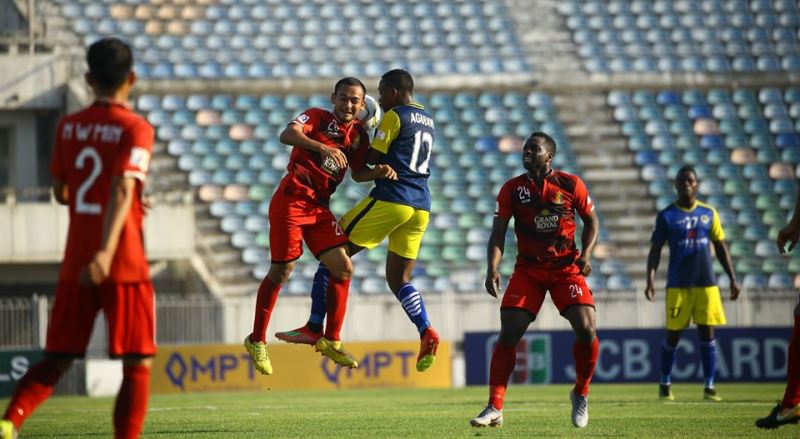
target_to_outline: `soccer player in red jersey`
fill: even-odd
[[[599,228],[599,221],[586,187],[579,177],[550,168],[556,152],[556,142],[545,133],[535,132],[527,139],[523,149],[523,165],[527,172],[510,180],[503,185],[497,198],[497,207],[487,251],[487,276],[485,286],[490,295],[497,297],[500,287],[498,268],[504,251],[505,237],[510,219],[514,218],[518,249],[517,261],[501,304],[501,331],[491,360],[488,404],[482,412],[469,422],[474,426],[500,426],[503,422],[502,408],[508,381],[516,362],[516,346],[539,312],[547,291],[561,314],[569,321],[576,335],[573,351],[575,360],[576,382],[570,394],[573,426],[584,427],[588,424],[588,395],[589,385],[597,360],[599,346],[595,331],[595,313],[593,297],[584,279],[591,273],[590,257],[595,246]],[[582,250],[578,250],[575,244],[575,211],[581,217],[584,227],[581,238]]]
[[[51,317],[48,329],[44,359],[32,367],[20,381],[1,422],[3,438],[12,437],[29,415],[50,396],[56,383],[75,358],[84,356],[96,315],[102,308],[108,324],[110,356],[123,358],[123,381],[117,397],[113,416],[115,438],[138,438],[145,417],[149,391],[151,357],[156,353],[154,295],[144,250],[142,221],[145,211],[141,200],[155,132],[145,119],[133,113],[126,104],[135,79],[131,48],[116,38],[104,38],[92,44],[87,51],[88,72],[85,77],[96,95],[95,103],[83,110],[65,117],[59,122],[51,166],[54,195],[59,202],[69,206],[70,220],[65,255],[61,268]]]
[[[358,367],[356,360],[342,348],[340,338],[353,266],[347,252],[348,238],[329,209],[329,198],[343,179],[349,163],[352,177],[355,181],[365,181],[380,178],[397,178],[392,168],[384,165],[367,168],[364,163],[369,147],[369,136],[356,117],[363,107],[366,88],[360,80],[348,76],[337,82],[331,97],[333,112],[313,107],[306,110],[291,122],[280,135],[280,141],[293,147],[287,171],[271,200],[269,208],[271,267],[258,290],[253,332],[244,339],[244,345],[251,356],[255,368],[264,375],[273,373],[266,346],[266,330],[281,287],[288,279],[296,260],[302,255],[302,240],[317,258],[326,266],[331,275],[326,294],[326,309],[328,317],[325,333],[315,343],[315,349],[344,367]]]
[[[756,426],[765,429],[774,429],[786,424],[798,424],[800,420],[800,302],[794,309],[794,325],[788,350],[787,373],[787,383],[783,397],[767,416],[756,420]],[[788,225],[779,231],[776,242],[782,255],[787,252],[786,244],[789,243],[788,251],[791,252],[795,247],[800,239],[800,194],[798,194],[793,215]]]

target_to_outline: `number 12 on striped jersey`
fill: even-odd
[[[433,135],[429,132],[420,130],[416,132],[414,139],[413,152],[410,160],[409,167],[413,172],[424,174],[428,173],[429,164],[433,143]]]

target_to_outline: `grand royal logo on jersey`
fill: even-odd
[[[325,171],[332,175],[334,175],[338,173],[340,169],[335,163],[333,159],[329,157],[325,157],[322,162],[321,164],[321,168]]]
[[[539,232],[546,233],[553,232],[559,229],[560,223],[560,217],[556,212],[552,212],[548,209],[543,209],[538,216],[535,217],[534,220],[536,227],[536,231]]]

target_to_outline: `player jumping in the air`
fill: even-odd
[[[343,216],[341,225],[349,237],[349,253],[353,255],[365,248],[372,249],[388,237],[389,241],[386,265],[386,277],[389,287],[418,331],[421,341],[416,367],[421,373],[433,365],[440,338],[429,322],[422,295],[410,282],[422,238],[428,224],[431,198],[427,183],[430,174],[429,167],[435,134],[433,117],[420,105],[413,102],[413,79],[407,71],[396,69],[384,74],[379,84],[380,104],[385,113],[377,128],[367,163],[389,166],[396,171],[397,180],[381,179],[375,181],[375,186],[369,195]],[[321,264],[315,276],[312,292],[312,308],[308,323],[299,329],[275,334],[278,338],[288,342],[313,344],[319,336],[326,311],[324,292],[330,276],[329,270]]]
[[[353,266],[346,251],[347,235],[328,208],[330,197],[343,178],[349,164],[354,179],[361,181],[394,177],[391,167],[383,166],[366,169],[362,166],[369,147],[368,135],[355,118],[363,108],[366,89],[360,80],[349,76],[337,82],[331,97],[333,112],[313,107],[305,111],[290,122],[280,135],[280,141],[293,147],[287,170],[270,202],[269,209],[271,265],[258,290],[253,330],[244,340],[244,345],[251,356],[255,369],[268,376],[272,371],[266,344],[266,330],[281,287],[287,281],[297,259],[302,255],[302,240],[330,273],[330,280],[321,294],[327,294],[326,307],[329,316],[325,333],[315,341],[315,348],[338,364],[349,367],[358,367],[356,360],[342,348],[340,338]]]

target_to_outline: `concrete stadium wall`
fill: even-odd
[[[51,203],[11,203],[0,205],[0,263],[55,262],[59,262],[63,256],[69,219],[67,207]],[[195,237],[194,208],[192,204],[170,205],[155,205],[145,218],[145,237],[149,258],[154,259],[187,259],[194,253]]]
[[[0,56],[0,109],[58,109],[64,106],[64,91],[62,87],[69,79],[69,66],[64,55],[56,54],[46,54],[26,55],[21,54],[17,55],[6,55]]]

